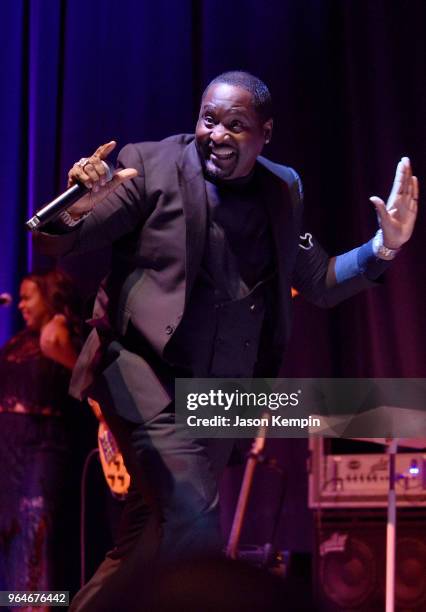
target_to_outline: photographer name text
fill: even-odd
[[[255,418],[246,418],[235,415],[233,418],[220,415],[215,415],[211,417],[198,417],[195,415],[191,415],[186,418],[186,422],[189,427],[255,427],[264,427],[305,428],[321,428],[321,420],[317,417],[310,416],[306,418],[288,418],[278,415],[271,415]]]

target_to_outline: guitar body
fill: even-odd
[[[123,498],[127,495],[130,483],[130,477],[126,469],[123,459],[113,435],[105,423],[106,422],[100,421],[98,431],[98,444],[100,460],[106,481],[113,495],[118,498]]]
[[[105,479],[112,494],[119,499],[124,499],[127,495],[130,483],[130,477],[125,466],[124,461],[114,437],[112,433],[104,421],[99,404],[94,400],[88,397],[88,402],[99,422],[98,433],[98,447],[101,464]]]

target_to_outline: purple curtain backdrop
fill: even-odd
[[[35,209],[63,189],[70,164],[113,137],[120,143],[161,138],[173,133],[193,131],[200,94],[209,79],[225,69],[244,68],[262,77],[270,86],[275,103],[275,134],[266,156],[295,167],[304,179],[308,224],[330,253],[339,253],[369,239],[376,230],[375,214],[367,198],[372,195],[388,196],[397,160],[408,154],[424,187],[426,175],[426,41],[426,3],[422,0],[347,0],[307,0],[303,2],[243,0],[117,1],[109,0],[17,0],[1,3],[0,116],[1,156],[0,171],[1,243],[0,290],[16,294],[20,277],[31,267],[45,267],[51,263],[32,252],[23,222]],[[416,232],[378,288],[354,298],[331,311],[320,311],[296,297],[293,337],[287,355],[286,375],[297,376],[426,376],[426,269],[424,247],[426,240],[424,198],[421,193],[419,218]],[[87,296],[105,271],[106,253],[65,263]],[[291,471],[296,482],[303,471],[304,447],[289,442],[282,460],[295,466]],[[20,324],[14,308],[0,311],[0,343],[4,342]]]

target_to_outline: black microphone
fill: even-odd
[[[56,198],[44,206],[32,217],[26,222],[27,228],[32,231],[41,227],[56,218],[62,211],[66,210],[89,191],[89,189],[80,183],[76,183]],[[114,175],[114,167],[105,161],[102,161],[107,171],[105,178],[107,182],[111,181]]]
[[[1,293],[0,296],[0,306],[10,306],[12,302],[12,296],[8,293]]]

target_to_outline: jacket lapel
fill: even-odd
[[[204,251],[206,237],[207,219],[207,199],[202,168],[194,141],[192,141],[185,149],[181,160],[178,166],[179,186],[181,191],[182,203],[186,225],[186,254],[185,271],[186,275],[185,306],[187,305],[189,297],[200,267]]]
[[[258,159],[260,173],[261,189],[264,196],[264,201],[270,221],[276,258],[278,275],[278,291],[275,295],[272,307],[275,313],[274,320],[274,346],[270,348],[276,351],[277,359],[281,359],[287,341],[291,323],[291,287],[292,273],[297,252],[298,236],[297,212],[293,209],[291,196],[287,182],[273,172]]]
[[[295,224],[294,213],[290,194],[288,184],[276,175],[262,163],[262,159],[258,159],[260,172],[259,173],[261,184],[261,191],[264,196],[264,202],[267,209],[272,231],[280,281],[281,289],[289,292],[291,280],[291,272],[296,254],[298,239],[298,234]]]

